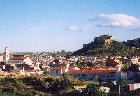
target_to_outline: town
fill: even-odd
[[[140,96],[140,0],[0,0],[0,70],[0,96]]]
[[[72,55],[78,52],[67,54],[68,55],[60,54],[50,54],[46,52],[38,53],[9,53],[9,51],[7,47],[6,47],[3,53],[0,57],[0,78],[16,78],[20,76],[41,76],[45,75],[53,77],[58,77],[62,78],[64,75],[68,75],[68,77],[79,80],[83,82],[89,81],[90,82],[98,83],[100,82],[105,83],[110,82],[115,85],[117,85],[119,80],[126,81],[124,85],[122,84],[119,85],[119,90],[118,88],[116,89],[119,93],[115,93],[121,95],[120,90],[125,90],[124,86],[128,86],[130,91],[134,91],[139,88],[140,88],[140,57],[138,56],[124,56],[118,55],[112,56],[102,55],[98,56],[86,55]],[[89,47],[90,44],[94,47],[99,48],[100,44],[101,45],[107,46],[113,42],[112,37],[112,36],[107,35],[103,35],[95,38],[93,43],[85,44],[84,43],[83,48]],[[74,86],[75,90],[79,92],[81,92],[85,89],[86,89],[87,85],[84,85],[80,86]],[[104,90],[102,92],[106,94],[111,90],[109,86],[102,86],[101,85],[100,90]],[[62,53],[66,53],[65,50],[62,50]],[[84,49],[79,49],[82,50]]]

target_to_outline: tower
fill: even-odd
[[[9,54],[7,47],[6,46],[5,51],[3,55],[3,60],[6,65],[10,57]]]

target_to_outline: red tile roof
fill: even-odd
[[[102,73],[107,74],[112,73],[116,73],[118,71],[116,70],[91,70],[85,69],[83,70],[69,70],[68,73],[87,73],[85,74],[91,73],[89,74],[94,73],[99,73],[97,74]]]
[[[37,69],[33,70],[36,71],[41,71],[43,70]]]
[[[51,68],[51,70],[57,70],[66,69],[66,67],[54,67],[56,68]]]
[[[30,70],[34,70],[34,67],[30,67],[29,71]]]
[[[121,73],[126,73],[128,71],[124,70],[120,70]]]
[[[19,70],[23,70],[23,68],[21,66],[20,68],[16,68]]]
[[[9,60],[23,60],[27,57],[24,57],[24,55],[13,55],[12,58],[11,56]]]
[[[80,69],[86,69],[93,70],[97,69],[95,70],[99,69],[98,70],[102,69],[107,70],[112,69],[116,70],[114,69],[118,69],[118,67],[107,67],[109,66],[105,67],[101,67],[95,66],[97,67],[83,67]]]
[[[23,70],[26,72],[34,72],[34,70]]]

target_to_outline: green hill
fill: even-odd
[[[84,47],[74,52],[73,55],[86,55],[101,56],[114,56],[118,55],[125,56],[139,56],[140,54],[140,38],[139,38],[132,40],[128,40],[125,42],[126,41],[120,42],[116,41],[112,39],[112,36],[108,35],[102,35],[99,37],[95,37],[93,42],[92,40],[92,42],[88,44],[84,44],[83,46]]]

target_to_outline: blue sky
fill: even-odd
[[[112,35],[115,39],[120,41],[130,39],[136,38],[140,37],[140,0],[0,0],[0,35],[1,33],[0,42],[0,52],[3,52],[5,46],[7,46],[10,52],[21,51],[58,51],[63,49],[65,50],[74,51],[82,47],[83,44],[88,43],[94,40],[94,37],[99,36],[104,34],[108,34]]]

